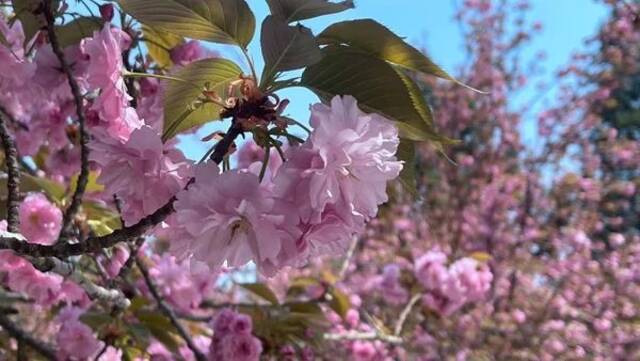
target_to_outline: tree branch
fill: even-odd
[[[403,339],[397,336],[384,334],[385,333],[377,332],[373,331],[369,332],[348,331],[341,333],[330,333],[324,335],[324,339],[330,341],[346,341],[369,340],[379,340],[388,343],[398,345],[403,343]]]
[[[174,311],[162,298],[152,281],[147,268],[140,259],[136,255],[135,261],[142,274],[146,284],[150,292],[156,301],[160,309],[169,319],[189,348],[193,353],[198,361],[207,361],[207,359],[195,345],[190,335],[179,321]]]
[[[412,297],[403,310],[402,310],[397,323],[394,331],[394,335],[399,336],[402,332],[404,325],[408,316],[415,305],[423,296],[420,294],[416,294],[412,296]]]
[[[6,314],[0,312],[0,326],[8,333],[20,343],[27,344],[44,357],[49,360],[56,361],[56,354],[54,350],[50,345],[46,344],[41,341],[36,339],[29,334],[25,331],[21,329],[13,322],[9,318]]]
[[[242,126],[238,123],[234,119],[229,129],[223,138],[215,145],[215,149],[211,155],[210,159],[219,165],[222,162],[230,147],[238,136],[243,133]]]
[[[10,249],[21,255],[26,255],[34,257],[52,257],[63,258],[85,254],[93,253],[102,249],[111,247],[120,242],[126,242],[144,235],[150,229],[163,221],[174,211],[173,207],[176,197],[174,196],[163,206],[151,214],[145,217],[135,224],[131,226],[119,229],[107,235],[96,237],[89,237],[84,242],[70,244],[65,242],[59,242],[53,245],[49,245],[31,244],[24,241],[24,238],[17,234],[4,233],[0,233],[0,249]],[[233,123],[224,137],[217,145],[211,159],[219,164],[224,158],[224,156],[233,142],[242,132],[240,125]],[[193,178],[187,182],[187,188],[194,179]]]
[[[10,249],[21,255],[26,255],[34,257],[52,257],[63,258],[85,254],[93,253],[102,249],[111,247],[120,242],[124,242],[141,236],[151,228],[165,220],[167,216],[173,212],[173,204],[177,198],[172,197],[165,205],[150,215],[147,216],[134,225],[119,229],[105,236],[93,237],[89,237],[83,242],[70,244],[63,242],[59,242],[53,245],[47,245],[26,243],[20,235],[8,233],[0,234],[0,249]]]
[[[55,31],[55,19],[52,7],[53,0],[44,0],[43,3],[48,35],[53,51],[58,59],[63,71],[66,75],[74,100],[75,107],[79,125],[81,158],[81,169],[76,184],[76,188],[69,205],[65,212],[63,220],[63,226],[61,232],[61,236],[66,236],[75,215],[79,209],[88,182],[89,172],[89,149],[88,145],[89,139],[89,135],[86,126],[83,104],[83,98],[77,82],[72,73],[71,67],[66,61]]]
[[[7,172],[7,230],[10,232],[17,232],[19,227],[19,198],[20,194],[19,190],[20,174],[17,152],[14,142],[8,131],[7,125],[5,121],[11,119],[11,117],[4,107],[0,106],[0,141],[4,149]]]
[[[82,273],[77,271],[75,267],[72,263],[64,262],[55,257],[30,260],[36,268],[43,272],[52,272],[69,278],[85,290],[90,299],[104,301],[113,304],[120,309],[125,309],[129,307],[130,302],[120,290],[116,289],[109,289],[98,285],[86,278]]]

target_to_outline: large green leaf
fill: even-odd
[[[408,140],[404,139],[401,140],[396,154],[398,158],[404,162],[403,168],[400,174],[399,180],[405,190],[414,196],[417,196],[416,182],[415,143]]]
[[[283,19],[288,23],[316,17],[341,12],[350,9],[354,7],[354,2],[351,0],[334,3],[327,0],[267,0],[271,13]]]
[[[305,69],[301,79],[301,84],[309,88],[320,96],[323,100],[327,100],[336,95],[352,95],[357,99],[360,107],[365,111],[378,113],[396,121],[401,137],[417,141],[429,140],[439,142],[447,139],[437,134],[433,126],[429,109],[424,101],[419,101],[419,95],[416,95],[417,87],[412,80],[385,61],[348,47],[331,45],[323,49],[324,56],[320,62]]]
[[[146,45],[150,56],[155,61],[157,65],[163,68],[170,68],[173,64],[170,55],[170,50],[184,42],[184,37],[170,33],[144,25],[142,27],[143,36],[146,41]]]
[[[256,295],[268,301],[273,304],[278,304],[279,302],[277,297],[273,291],[264,283],[244,283],[239,285],[244,288]]]
[[[65,47],[78,44],[84,38],[92,36],[94,31],[99,31],[105,22],[100,18],[96,17],[79,17],[70,22],[56,28],[56,31],[60,45],[64,48]]]
[[[163,138],[166,140],[183,131],[210,121],[219,119],[221,107],[213,103],[206,103],[196,109],[187,116],[182,116],[188,111],[189,105],[202,94],[205,84],[209,83],[209,89],[214,91],[220,96],[226,99],[229,83],[237,79],[242,72],[239,66],[229,60],[218,58],[214,59],[205,59],[192,63],[173,75],[177,78],[185,80],[185,82],[170,81],[167,85],[164,103],[164,131]]]
[[[446,72],[420,51],[404,41],[403,39],[381,24],[371,19],[360,19],[341,22],[331,25],[318,36],[319,42],[323,44],[345,44],[361,50],[383,60],[387,61],[404,68],[420,72],[456,82],[468,88],[468,86],[460,82]]]
[[[164,31],[190,38],[228,44],[236,44],[245,48],[252,39],[255,29],[255,17],[244,0],[118,0],[125,12],[126,12],[144,24]]]
[[[345,318],[347,311],[351,308],[351,304],[348,296],[344,292],[334,287],[329,290],[331,298],[329,305],[330,308],[343,318]]]
[[[318,62],[321,58],[322,54],[314,36],[310,30],[302,25],[290,26],[281,19],[273,16],[267,16],[262,24],[261,37],[261,41],[262,51],[265,62],[265,66],[262,78],[263,83],[268,81],[279,71],[284,71],[298,69]]]
[[[17,19],[20,20],[25,36],[25,44],[29,42],[33,37],[45,25],[43,16],[37,17],[35,14],[39,9],[42,3],[42,0],[12,0],[12,5]],[[51,8],[55,10],[59,8],[59,0],[54,0],[52,3]]]

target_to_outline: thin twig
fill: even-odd
[[[417,302],[421,299],[422,295],[420,294],[414,294],[410,300],[402,311],[400,315],[394,331],[394,335],[398,336],[402,333],[404,325],[411,311]]]
[[[7,125],[5,121],[11,119],[11,115],[0,105],[0,141],[4,150],[5,156],[5,161],[7,169],[7,230],[10,232],[17,232],[19,227],[19,199],[20,193],[19,189],[20,179],[20,172],[18,162],[18,158],[15,143],[8,131]]]
[[[201,351],[195,345],[191,337],[182,324],[181,324],[172,308],[165,302],[152,281],[147,268],[140,259],[141,258],[135,257],[135,262],[142,274],[146,284],[150,292],[156,301],[160,309],[169,319],[189,348],[193,353],[198,361],[206,361],[207,359]]]
[[[8,333],[19,342],[28,345],[48,360],[56,361],[56,353],[51,346],[35,338],[25,331],[20,328],[3,313],[0,313],[0,326]]]
[[[354,254],[357,247],[358,241],[358,237],[354,236],[346,255],[342,263],[339,271],[338,278],[340,280],[344,280],[345,277]]]
[[[43,0],[44,14],[46,19],[47,31],[52,49],[59,61],[63,71],[66,75],[74,100],[75,108],[78,119],[80,137],[81,163],[80,172],[76,184],[76,188],[69,205],[65,212],[63,220],[63,226],[61,232],[62,239],[69,233],[69,228],[81,204],[84,193],[88,182],[89,174],[89,149],[88,145],[89,139],[89,135],[86,126],[83,104],[83,98],[78,83],[74,77],[70,66],[65,59],[64,53],[59,43],[55,29],[55,19],[52,7],[53,0]]]
[[[346,341],[369,340],[379,340],[387,343],[394,344],[403,344],[403,339],[397,336],[384,334],[384,333],[373,331],[369,332],[347,331],[342,333],[330,333],[324,335],[324,339],[330,341]]]

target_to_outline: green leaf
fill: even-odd
[[[21,192],[40,191],[44,191],[51,199],[57,203],[62,203],[65,196],[65,190],[63,185],[54,181],[47,179],[26,174],[23,173],[21,176],[21,182],[20,186]]]
[[[91,327],[94,331],[98,331],[100,329],[104,326],[115,323],[116,321],[111,315],[104,313],[97,312],[93,311],[88,311],[80,316],[80,320],[85,324]]]
[[[329,303],[330,308],[343,318],[345,317],[347,312],[351,307],[350,301],[348,296],[337,288],[332,288],[329,292],[331,296],[331,299]]]
[[[169,139],[183,131],[210,121],[220,119],[221,106],[213,103],[204,103],[185,117],[181,116],[189,109],[191,104],[201,95],[207,82],[210,89],[223,98],[227,97],[228,86],[230,82],[236,80],[242,72],[239,66],[229,60],[217,58],[218,59],[205,59],[192,63],[178,71],[174,76],[187,82],[168,82],[164,102],[164,126],[163,139]]]
[[[255,18],[245,0],[118,0],[124,11],[146,25],[168,32],[190,38],[227,44],[234,44],[246,48],[254,35],[255,27]]]
[[[146,311],[138,311],[136,316],[142,325],[159,341],[171,351],[174,352],[178,350],[180,345],[171,331],[175,329],[170,320],[158,312]]]
[[[94,31],[99,31],[102,27],[104,23],[102,19],[97,17],[79,17],[70,22],[56,28],[56,31],[60,45],[64,48],[65,47],[79,44],[82,39],[93,35]]]
[[[336,95],[352,95],[357,99],[361,109],[368,112],[375,112],[395,121],[399,129],[401,137],[417,141],[431,140],[437,142],[445,142],[447,138],[441,136],[435,131],[430,116],[430,111],[423,100],[419,101],[420,95],[416,94],[417,86],[407,77],[390,64],[382,60],[348,47],[331,45],[323,49],[323,59],[318,63],[306,68],[301,79],[301,84],[312,90],[325,101]]]
[[[266,300],[275,305],[279,304],[278,298],[275,294],[266,284],[260,283],[244,283],[239,285],[244,288],[256,295]]]
[[[271,79],[277,72],[298,69],[318,62],[322,56],[320,49],[310,29],[300,25],[290,26],[282,20],[273,16],[267,16],[262,24],[261,37],[261,42],[262,52],[265,62],[265,67],[262,76],[262,83],[269,83]]]
[[[97,180],[100,174],[96,171],[89,171],[88,181],[85,190],[86,193],[91,193],[102,192],[104,189],[104,185],[100,184]],[[78,174],[73,175],[70,181],[69,188],[69,194],[73,194],[75,192],[77,185],[77,180],[79,176],[79,172]]]
[[[400,174],[399,180],[405,190],[415,197],[417,194],[416,182],[415,155],[416,154],[414,141],[403,139],[400,142],[397,152],[397,157],[404,162],[403,168]]]
[[[97,236],[101,236],[109,234],[118,229],[122,228],[120,217],[117,213],[101,205],[100,203],[92,201],[85,201],[83,204],[83,209],[87,217],[87,222],[93,231]]]
[[[39,30],[45,26],[45,20],[42,15],[36,16],[34,13],[40,8],[42,1],[40,0],[12,0],[12,5],[17,18],[21,23],[25,37],[25,44],[29,43],[30,41]],[[51,7],[53,9],[58,9],[59,5],[59,0],[53,0]]]
[[[184,42],[184,37],[153,28],[149,26],[143,25],[142,27],[143,37],[146,41],[146,44],[149,54],[156,64],[163,68],[168,68],[173,65],[169,51],[173,48]]]
[[[320,44],[345,44],[360,50],[378,58],[407,69],[432,75],[455,82],[473,90],[478,91],[460,82],[446,72],[420,51],[404,41],[403,39],[381,24],[371,19],[361,19],[341,22],[331,25],[318,36]]]
[[[351,0],[334,3],[326,0],[267,0],[268,5],[272,14],[283,19],[288,23],[316,17],[341,12],[349,9],[354,8],[354,2]]]

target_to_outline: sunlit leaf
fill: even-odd
[[[335,2],[331,2],[327,0],[267,0],[271,13],[283,19],[288,23],[316,17],[341,12],[350,9],[354,7],[354,3],[352,0]]]
[[[177,351],[180,345],[175,335],[171,332],[175,329],[170,320],[163,315],[159,313],[159,311],[154,312],[148,311],[138,311],[136,316],[142,325],[159,341],[171,351]]]
[[[230,82],[237,79],[242,72],[239,66],[227,59],[204,59],[193,63],[185,67],[172,76],[186,81],[184,82],[168,81],[164,101],[164,130],[163,139],[169,139],[183,131],[210,121],[219,119],[221,107],[213,103],[207,103],[197,108],[182,120],[180,116],[187,111],[191,103],[201,95],[206,83],[208,83],[210,88],[223,98],[227,96],[228,86]]]
[[[331,25],[318,36],[320,44],[345,44],[363,51],[381,59],[402,67],[456,82],[465,86],[446,72],[420,51],[409,44],[386,27],[372,19],[361,19],[341,22]]]
[[[92,230],[97,236],[101,236],[109,234],[122,227],[120,216],[114,211],[107,208],[97,202],[86,200],[88,201],[83,202],[83,209],[86,214],[88,223]]]
[[[492,258],[493,257],[489,254],[485,252],[477,251],[478,252],[473,252],[468,256],[473,259],[474,259],[479,262],[484,263],[485,263],[491,260]]]
[[[414,196],[417,195],[416,183],[415,154],[415,145],[413,141],[402,139],[400,142],[397,153],[397,158],[404,162],[403,168],[400,174],[399,180],[405,190]]]
[[[102,27],[104,23],[102,19],[97,17],[82,17],[74,19],[74,20],[56,28],[56,32],[60,44],[63,48],[69,46],[79,44],[82,39],[93,35],[94,31],[99,31]]]
[[[97,171],[90,171],[89,174],[87,184],[85,190],[86,193],[90,193],[101,192],[104,190],[104,186],[96,181],[99,175]],[[78,174],[75,174],[70,181],[69,190],[68,194],[74,194],[77,184]]]
[[[244,283],[239,285],[244,288],[256,295],[268,301],[273,304],[278,304],[279,302],[277,297],[273,291],[265,284],[261,283]]]
[[[269,80],[277,72],[298,69],[318,62],[321,58],[321,53],[315,38],[310,30],[302,25],[290,26],[282,20],[273,16],[267,16],[262,24],[261,37],[261,41],[262,51],[265,62],[265,66],[262,78],[263,83]]]
[[[255,18],[245,0],[118,0],[124,11],[146,25],[168,32],[190,38],[228,44],[236,44],[246,48],[254,35],[255,27]]]
[[[184,37],[160,30],[144,25],[142,27],[143,37],[146,41],[146,45],[150,56],[155,61],[157,65],[163,68],[168,68],[173,65],[169,51],[173,48],[184,42]]]
[[[348,296],[337,288],[332,288],[330,291],[331,299],[329,303],[330,308],[343,318],[345,317],[347,312],[351,307],[350,301]]]
[[[417,86],[408,81],[405,75],[385,61],[345,46],[329,46],[323,49],[324,56],[320,62],[306,68],[302,76],[301,83],[319,95],[322,99],[327,100],[336,95],[352,95],[357,99],[360,107],[365,111],[376,112],[396,121],[401,137],[417,141],[431,140],[437,142],[447,140],[435,131],[431,119],[424,119],[431,114],[424,101],[418,101],[415,93]]]

